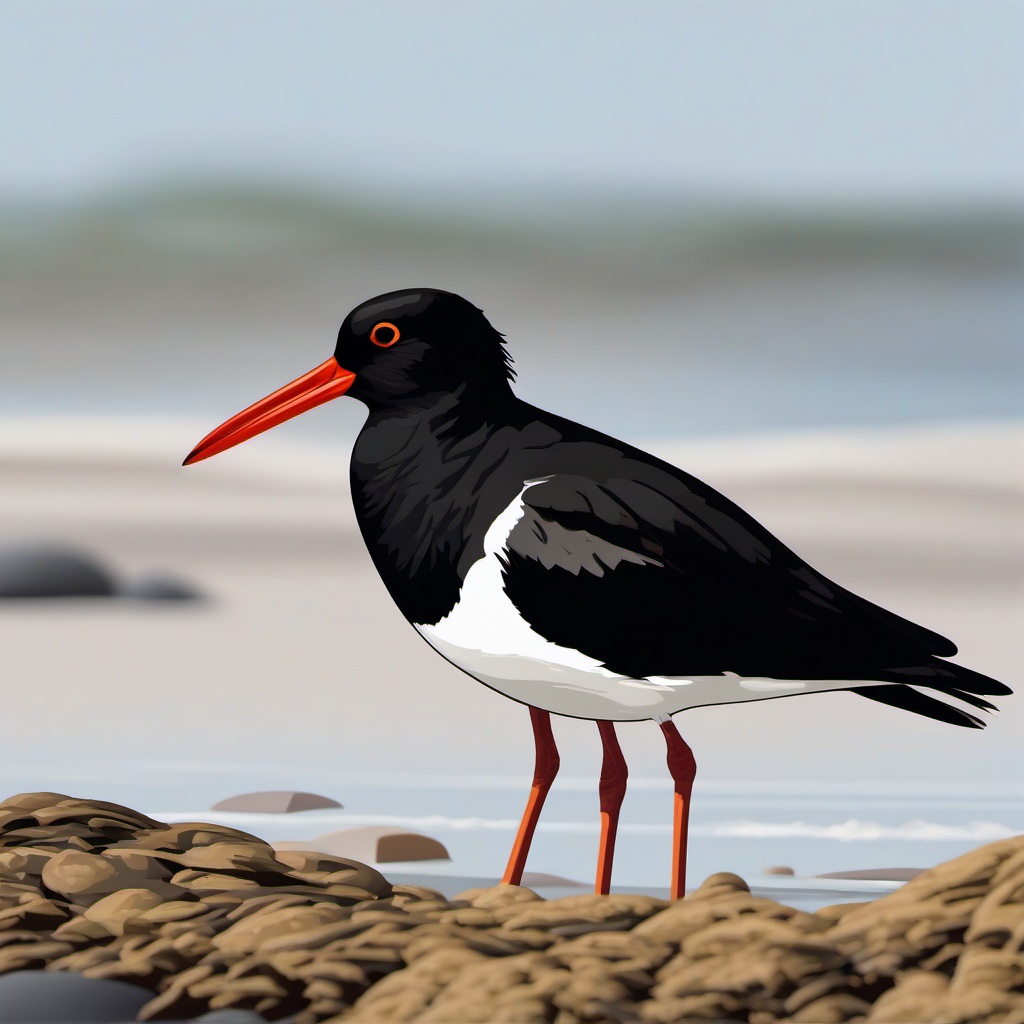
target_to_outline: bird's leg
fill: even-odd
[[[659,723],[667,742],[667,764],[674,783],[673,852],[671,899],[683,898],[685,887],[688,824],[692,787],[696,771],[696,762],[691,749],[682,738],[671,720]]]
[[[503,884],[520,884],[533,836],[545,799],[559,768],[560,760],[552,733],[549,713],[530,706],[530,712],[535,742],[536,756],[534,777],[529,797],[502,881]]]
[[[599,787],[601,824],[601,831],[595,888],[596,895],[609,894],[619,812],[627,787],[627,765],[616,737],[613,722],[600,720],[596,723],[600,731],[603,749],[603,757]]]

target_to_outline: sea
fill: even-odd
[[[753,780],[696,782],[690,820],[688,883],[692,888],[715,872],[734,871],[759,891],[806,906],[869,898],[894,888],[897,882],[864,883],[815,877],[827,873],[885,868],[927,868],[966,853],[980,845],[1024,832],[1024,787],[1019,783],[906,784],[894,783],[775,783]],[[272,814],[214,811],[209,795],[278,789],[279,767],[204,761],[99,761],[84,766],[51,762],[31,767],[31,788],[86,796],[92,787],[98,796],[137,808],[161,821],[210,821],[238,829],[268,841],[316,842],[317,837],[354,827],[385,826],[427,834],[443,843],[451,859],[377,865],[389,878],[421,882],[451,893],[472,884],[494,884],[504,868],[531,782],[527,776],[344,773],[331,770],[330,764],[291,765],[289,780],[320,794],[343,797],[343,808]],[[672,791],[665,778],[630,778],[616,845],[613,889],[667,893],[672,851]],[[591,885],[599,832],[597,778],[558,777],[548,796],[527,869]],[[11,788],[24,768],[0,763],[0,774]],[[792,869],[792,878],[767,872],[779,867]],[[574,891],[548,882],[547,889]]]

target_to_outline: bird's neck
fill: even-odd
[[[354,446],[351,464],[352,495],[357,519],[369,552],[392,597],[411,622],[436,622],[456,604],[465,560],[478,556],[466,551],[467,524],[478,510],[481,487],[494,460],[502,458],[516,433],[514,397],[509,404],[499,400],[489,407],[468,404],[457,395],[448,394],[420,407],[372,411]]]

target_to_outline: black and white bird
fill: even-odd
[[[599,798],[602,823],[596,889],[608,892],[618,815],[628,776],[612,723],[648,720],[659,723],[667,742],[669,768],[675,783],[672,897],[684,894],[687,822],[696,761],[671,720],[675,713],[698,707],[841,689],[953,725],[981,728],[980,718],[939,698],[953,698],[976,709],[994,710],[984,696],[1010,694],[1006,685],[945,659],[957,651],[949,640],[849,592],[818,573],[734,503],[706,484],[638,448],[523,402],[511,391],[512,370],[502,337],[472,303],[447,291],[416,289],[385,293],[358,306],[342,323],[333,358],[225,422],[201,441],[184,463],[198,462],[343,393],[360,400],[369,410],[351,458],[351,488],[358,525],[375,566],[398,608],[427,643],[466,674],[529,708],[536,742],[535,781],[503,881],[519,884],[538,816],[559,764],[549,715],[596,720],[604,748]]]

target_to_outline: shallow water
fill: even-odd
[[[820,904],[864,897],[891,889],[892,885],[808,878],[820,873],[871,868],[928,868],[986,843],[1024,831],[1024,791],[1019,783],[949,786],[868,784],[775,784],[754,781],[697,782],[693,799],[688,879],[692,886],[717,871],[731,871],[762,886],[790,891],[790,897]],[[351,773],[293,774],[301,787],[342,799],[345,808],[285,814],[211,812],[212,795],[276,788],[272,779],[244,766],[221,765],[204,777],[200,771],[171,776],[159,762],[106,762],[106,776],[56,764],[32,771],[32,788],[95,796],[131,805],[160,820],[217,821],[270,840],[300,841],[343,829],[372,825],[390,825],[430,835],[446,845],[452,860],[381,866],[387,875],[428,874],[495,881],[503,870],[529,787],[529,779],[479,775],[466,778],[422,775],[363,777]],[[555,780],[538,829],[527,869],[591,884],[599,832],[596,779],[568,777]],[[656,893],[667,887],[671,860],[671,792],[666,779],[631,779],[621,818],[614,873],[615,885]],[[764,870],[777,865],[790,866],[800,878],[764,878]],[[3,770],[9,788],[15,781],[10,770]]]

